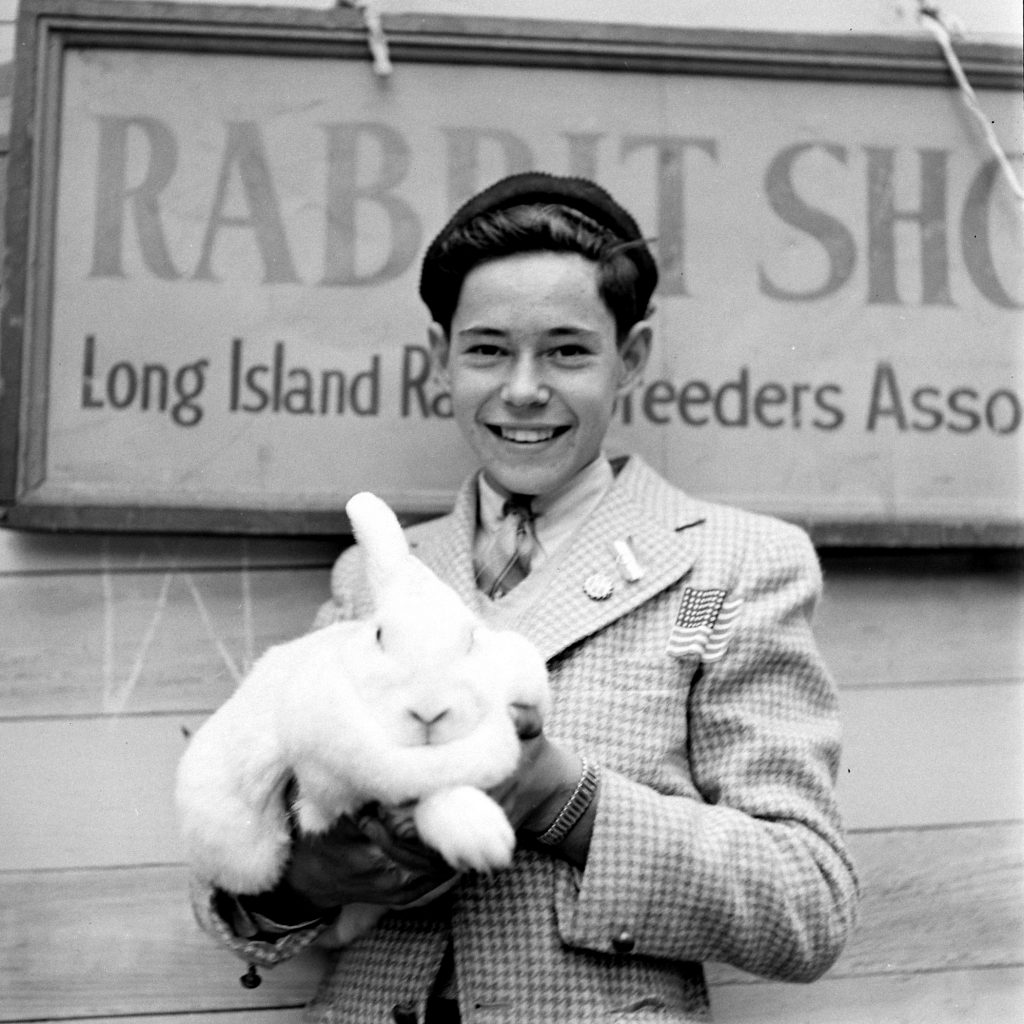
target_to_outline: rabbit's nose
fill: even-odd
[[[436,713],[420,711],[415,709],[409,709],[409,713],[416,721],[429,728],[437,724],[450,713],[450,709],[446,708]]]
[[[417,724],[417,728],[422,729],[421,742],[428,744],[440,742],[438,734],[442,725],[448,718],[450,711],[449,707],[438,711],[432,710],[414,709],[409,708],[409,714]]]

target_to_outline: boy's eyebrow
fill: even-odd
[[[485,325],[472,325],[456,332],[456,337],[475,336],[504,337],[506,332],[498,328]]]
[[[571,324],[554,327],[545,332],[548,336],[557,336],[561,335],[576,336],[594,336],[597,332],[592,329],[584,326]]]
[[[538,340],[558,341],[566,339],[572,339],[582,342],[597,336],[599,332],[583,325],[571,324],[563,324],[544,329]],[[485,324],[472,324],[453,333],[452,340],[470,342],[481,339],[505,341],[511,336],[506,329]]]
[[[592,335],[599,332],[585,325],[570,322],[547,327],[541,333],[548,336],[553,335]],[[508,333],[506,329],[482,323],[467,326],[455,332],[456,335],[475,335],[482,334],[504,336]]]

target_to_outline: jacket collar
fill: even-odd
[[[703,506],[667,483],[637,456],[632,456],[624,463],[613,485],[584,528],[571,539],[549,567],[551,575],[542,600],[527,607],[517,616],[504,624],[525,634],[537,645],[546,660],[626,614],[678,581],[690,570],[696,556],[695,536],[689,529],[704,520]],[[464,482],[450,515],[425,528],[413,545],[416,554],[455,589],[472,607],[477,601],[472,555],[476,516],[476,477]],[[638,581],[627,581],[617,562],[613,542],[627,538],[644,573]],[[613,592],[605,599],[594,598],[598,583],[611,583]]]

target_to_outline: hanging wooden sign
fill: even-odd
[[[371,57],[366,27],[357,12],[30,0],[20,6],[7,204],[6,304],[3,323],[2,496],[6,524],[18,527],[290,533],[342,529],[345,498],[371,488],[411,517],[443,511],[472,463],[427,367],[426,312],[415,295],[422,250],[456,204],[502,174],[532,168],[595,177],[638,216],[660,265],[655,357],[642,385],[619,409],[609,448],[637,451],[690,493],[800,520],[826,542],[1019,543],[1022,531],[1024,274],[1021,208],[967,111],[933,40],[834,39],[426,16],[384,18],[390,70]],[[1019,171],[1022,146],[1020,53],[978,44],[960,51],[1001,142]]]

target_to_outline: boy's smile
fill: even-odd
[[[473,269],[465,278],[448,336],[438,324],[431,325],[430,336],[435,363],[451,394],[455,420],[493,483],[509,492],[544,496],[557,491],[599,455],[617,397],[632,388],[647,361],[651,329],[645,320],[635,325],[618,346],[614,317],[598,294],[596,265],[576,253],[523,253],[490,261]]]

